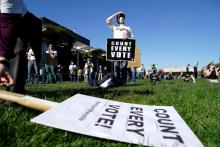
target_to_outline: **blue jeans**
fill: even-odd
[[[141,78],[142,79],[144,79],[144,72],[140,72]]]
[[[88,80],[91,80],[92,78],[92,72],[89,71],[88,74]]]
[[[114,72],[113,70],[115,78],[120,80],[119,82],[118,80],[118,85],[125,85],[127,81],[127,66],[128,62],[126,61],[114,61],[113,64],[114,68],[113,66]]]
[[[131,82],[135,84],[136,82],[136,67],[131,67]]]
[[[56,82],[55,66],[50,64],[49,64],[45,64],[45,69],[47,78],[46,82],[48,83],[52,83],[54,79],[54,82]],[[51,75],[52,73],[52,77]]]
[[[37,65],[36,60],[28,60],[28,81],[26,82],[30,82],[31,80],[31,72],[33,65],[34,67],[35,73],[36,75],[35,76],[37,79],[38,81],[38,69]]]
[[[70,74],[70,80],[76,82],[77,80],[77,75]]]

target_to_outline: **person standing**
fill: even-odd
[[[32,49],[33,48],[30,48],[27,55],[28,55],[28,77],[27,82],[31,82],[31,71],[33,66],[35,71],[35,76],[32,77],[35,77],[32,82],[36,81],[34,80],[36,77],[38,83],[38,81],[39,73],[38,75],[39,71],[38,73],[38,66],[36,60],[35,55]]]
[[[55,68],[57,65],[57,51],[53,49],[53,44],[49,44],[48,49],[46,52],[45,66],[46,76],[47,76],[46,83],[50,83],[54,82],[55,84],[56,80],[56,77]]]
[[[98,80],[101,80],[103,76],[103,69],[101,65],[99,65],[98,72]]]
[[[106,22],[111,30],[113,31],[113,38],[118,39],[133,39],[134,37],[133,32],[131,28],[125,24],[125,14],[122,12],[118,12],[116,13],[115,13],[106,19]],[[127,80],[127,68],[128,62],[126,61],[113,61],[113,72],[116,78],[116,79],[120,79],[120,82],[119,80],[118,85],[125,85]],[[116,19],[117,23],[118,24],[113,24],[113,19]]]
[[[83,81],[83,73],[81,68],[80,67],[77,71],[77,82],[79,82]]]
[[[29,43],[31,45],[35,53],[36,60],[40,62],[41,35],[41,31],[42,27],[41,20],[28,11],[27,8],[22,0],[1,0],[0,3],[0,86],[7,86],[7,90],[14,92],[21,93],[25,93],[24,86],[25,88],[26,76],[27,76],[26,71],[27,64],[26,55],[26,50]]]
[[[57,76],[57,81],[59,82],[63,82],[63,68],[64,68],[60,63],[59,65],[58,63],[56,72]]]
[[[103,77],[108,73],[107,68],[107,66],[104,66],[103,71],[102,77]]]
[[[156,64],[152,64],[152,65],[151,69],[153,73],[157,73],[157,69],[155,65]]]
[[[39,74],[39,82],[42,83],[40,84],[45,83],[45,68],[42,64],[40,67]]]
[[[73,61],[72,60],[69,66],[69,70],[70,80],[74,82],[78,81],[77,80],[77,68]]]
[[[198,67],[196,66],[194,66],[194,72],[193,73],[195,78],[199,77],[198,76]]]
[[[189,72],[190,64],[188,64],[186,68],[186,75],[190,75],[190,70]]]
[[[85,76],[85,80],[89,81],[90,80],[92,79],[93,71],[94,66],[93,63],[92,63],[90,58],[88,58],[87,61],[84,66]]]
[[[144,79],[145,73],[145,71],[144,64],[141,64],[140,75],[141,79]]]
[[[186,68],[186,71],[184,80],[186,81],[190,81],[190,79],[193,83],[197,83],[196,82],[195,78],[193,74],[190,70],[190,64],[188,64]]]

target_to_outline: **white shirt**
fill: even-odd
[[[21,14],[23,17],[27,12],[27,8],[23,1],[21,0],[0,0],[0,13],[10,13]]]
[[[51,51],[51,55],[52,53],[55,58],[57,55],[57,51],[55,50],[51,50],[50,53]],[[46,53],[49,54],[49,51],[47,49]]]
[[[69,70],[71,75],[76,75],[75,68],[76,70],[76,65],[74,64],[70,64],[69,66]]]
[[[94,67],[93,63],[89,63],[88,65],[87,61],[84,66],[85,72],[85,74],[88,74],[88,72],[92,73],[93,71],[93,65]]]
[[[75,64],[71,64],[70,66],[69,64],[69,69],[70,71],[76,69],[76,65]]]
[[[118,26],[111,24],[113,25],[109,25],[110,29],[111,28],[113,32],[113,38],[123,39],[128,38],[134,38],[133,32],[131,28],[128,26],[124,24],[116,25]]]
[[[31,60],[36,60],[33,50],[30,48],[28,52],[28,59]]]

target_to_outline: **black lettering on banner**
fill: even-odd
[[[168,112],[164,109],[156,109],[153,111],[160,113],[165,113]]]
[[[184,143],[180,135],[176,135],[175,137],[167,136],[163,136],[163,138],[168,139],[174,139],[179,141],[180,143],[184,144]]]
[[[134,120],[128,120],[128,126],[132,126],[143,127],[144,125],[144,123],[139,121]],[[128,118],[130,119],[130,117]]]
[[[107,60],[118,61],[124,60],[125,61],[132,61],[134,60],[135,52],[135,40],[131,39],[124,39],[126,40],[120,39],[108,39],[107,42]]]
[[[98,119],[95,125],[95,126],[99,126],[104,127],[110,129],[111,129],[114,123],[114,121],[116,118],[119,111],[120,106],[116,105],[107,105],[109,106],[105,109],[105,113],[101,115],[103,116],[99,118]]]
[[[137,129],[135,130],[127,129],[128,132],[133,132],[140,135],[140,136],[144,137],[144,134],[140,132],[144,132],[144,129]]]
[[[154,115],[158,118],[157,122],[158,122],[159,125],[158,125],[161,130],[160,130],[163,135],[163,138],[166,139],[172,139],[177,140],[181,143],[184,144],[183,140],[179,134],[179,133],[176,129],[176,128],[174,124],[170,118],[169,114],[167,114],[167,110],[163,109],[156,109],[153,111],[157,113]],[[163,125],[160,125],[161,124]]]
[[[161,130],[161,131],[167,133],[177,133],[175,134],[179,133],[176,131],[172,131],[170,130],[175,130],[177,128],[170,126],[162,126],[160,125],[161,128],[166,128]]]
[[[111,114],[103,114],[103,116],[106,116],[112,118],[110,119],[115,119],[117,115],[115,114],[109,115]]]
[[[132,119],[143,121],[143,117],[138,116],[134,115],[131,115],[130,114],[129,119],[133,120]]]
[[[167,123],[167,121],[173,121],[169,119],[158,119],[158,122],[161,124],[174,125],[173,123]]]
[[[167,114],[163,114],[160,113],[156,114],[157,117],[162,118],[169,118],[169,115]]]
[[[86,119],[87,116],[93,111],[94,111],[94,110],[98,105],[98,104],[102,102],[97,102],[93,105],[92,106],[92,107],[87,110],[79,119],[79,121],[84,121],[82,120]]]
[[[99,118],[97,122],[98,123],[94,125],[98,126],[100,126],[98,125],[102,123],[104,125],[101,125],[101,126],[109,128],[111,128],[111,127],[113,124],[114,120],[103,118]]]
[[[132,132],[137,134],[143,137],[144,137],[144,129],[143,114],[143,109],[139,107],[130,107],[130,115],[128,117],[128,123],[127,130],[128,132]]]

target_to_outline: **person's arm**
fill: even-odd
[[[112,22],[115,17],[119,14],[123,12],[118,12],[116,13],[115,13],[107,18],[106,21],[106,22],[110,28],[111,29],[113,29],[113,22]]]
[[[52,52],[50,51],[49,50],[49,54],[53,59],[54,57],[54,56]]]
[[[86,63],[85,62],[84,69],[87,69],[88,68],[88,64]]]
[[[133,31],[129,26],[129,30],[131,37],[130,35],[130,39],[134,39],[134,36]]]
[[[54,58],[58,56],[57,51],[55,49],[53,52]]]
[[[57,51],[51,51],[53,50],[49,51],[50,56],[54,59],[57,55]]]
[[[53,59],[54,58],[58,57],[57,56],[57,51],[56,50],[52,52]]]

